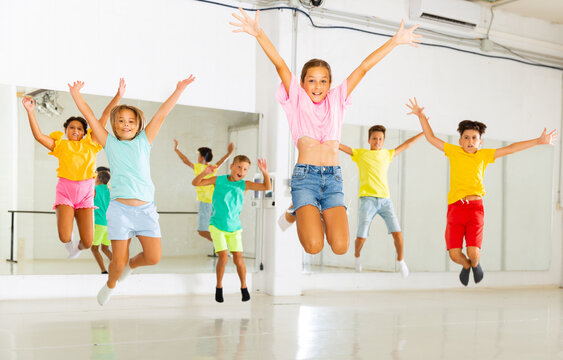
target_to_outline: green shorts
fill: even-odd
[[[107,233],[107,226],[95,224],[94,235],[94,239],[92,245],[95,246],[99,246],[100,244],[108,246],[112,245],[111,244],[110,240],[108,240]]]
[[[229,232],[223,231],[219,229],[212,225],[209,225],[209,231],[213,241],[214,248],[216,253],[227,249],[231,252],[242,252],[243,250],[241,232],[242,234],[242,229],[237,230],[233,232]]]

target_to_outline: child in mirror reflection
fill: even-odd
[[[94,205],[98,208],[94,210],[94,240],[91,249],[93,256],[97,263],[101,271],[101,274],[108,274],[104,262],[102,255],[100,253],[100,246],[102,251],[111,262],[112,257],[112,253],[110,249],[111,244],[107,236],[107,223],[106,214],[110,199],[110,194],[108,185],[111,177],[109,168],[101,166],[96,169],[97,174],[95,182],[95,192]]]
[[[212,239],[209,230],[209,225],[212,209],[212,199],[214,187],[212,184],[208,186],[200,186],[196,187],[198,206],[198,224],[197,231],[200,236],[212,242]],[[205,147],[198,148],[198,158],[196,163],[191,162],[178,148],[178,141],[174,138],[174,150],[183,163],[192,168],[195,176],[200,175],[213,159],[213,154],[212,149]],[[234,145],[232,142],[228,144],[227,152],[215,165],[215,171],[211,174],[208,175],[204,178],[210,178],[216,175],[218,168],[227,160],[234,150]]]
[[[545,128],[539,137],[529,140],[517,142],[498,149],[481,149],[483,135],[487,126],[481,122],[468,120],[461,121],[458,125],[459,139],[459,145],[447,143],[435,136],[422,107],[417,102],[415,98],[409,100],[410,104],[405,105],[412,111],[407,114],[412,114],[418,117],[427,141],[439,150],[444,152],[449,161],[449,191],[447,197],[448,206],[447,215],[447,224],[445,234],[446,244],[451,260],[462,266],[459,276],[460,282],[466,287],[469,282],[470,272],[473,272],[474,283],[478,283],[484,278],[484,272],[480,265],[480,261],[484,221],[484,211],[482,198],[485,194],[483,183],[484,172],[488,164],[493,163],[498,158],[539,145],[552,145],[558,135],[556,129],[548,133]],[[466,248],[466,254],[462,253],[464,237]]]
[[[110,190],[111,199],[107,212],[108,237],[111,242],[113,257],[109,266],[108,280],[99,291],[97,298],[99,305],[107,303],[118,281],[123,282],[134,269],[141,266],[157,265],[161,257],[161,234],[157,211],[154,202],[154,187],[150,173],[150,154],[153,143],[165,119],[189,84],[196,79],[191,75],[186,79],[178,82],[174,91],[160,107],[146,127],[144,113],[136,107],[127,105],[116,106],[111,110],[110,121],[114,136],[109,133],[96,118],[80,92],[85,83],[78,81],[69,85],[71,95],[77,106],[92,128],[93,133],[105,150],[112,173],[112,186]],[[129,258],[129,244],[135,235],[139,240],[143,251],[133,257]]]
[[[368,131],[368,141],[370,149],[359,149],[340,144],[338,149],[349,155],[354,162],[358,165],[360,184],[359,192],[360,204],[358,215],[358,226],[355,244],[355,270],[361,272],[362,268],[360,257],[361,250],[368,236],[372,220],[378,214],[383,218],[389,233],[393,237],[397,255],[398,267],[404,279],[408,276],[408,268],[404,259],[404,244],[402,232],[391,200],[388,185],[387,171],[394,158],[422,137],[422,133],[408,139],[394,149],[382,149],[385,141],[386,128],[382,125],[374,125]]]
[[[243,180],[246,175],[251,164],[250,159],[244,155],[236,155],[230,167],[230,175],[205,177],[216,172],[216,166],[210,165],[191,182],[193,186],[206,186],[211,185],[215,186],[212,199],[212,215],[210,220],[209,231],[213,240],[214,249],[218,257],[216,268],[216,275],[217,281],[215,298],[216,302],[224,302],[222,280],[228,258],[228,250],[233,254],[233,258],[241,284],[242,301],[249,301],[250,297],[246,283],[246,268],[242,256],[243,247],[242,240],[242,225],[239,217],[243,206],[244,194],[245,190],[262,191],[271,190],[271,183],[267,168],[266,160],[258,158],[258,167],[262,173],[265,182],[261,183]]]
[[[53,132],[48,136],[42,133],[35,115],[35,100],[25,97],[22,102],[27,112],[30,128],[35,139],[42,145],[50,150],[49,154],[58,158],[59,164],[57,171],[58,182],[57,182],[54,208],[56,213],[58,233],[60,241],[64,244],[68,252],[68,259],[76,259],[82,251],[91,247],[94,237],[94,196],[96,155],[103,148],[98,139],[88,127],[86,119],[74,116],[67,119],[64,124],[65,133],[58,131]],[[118,103],[122,96],[125,84],[121,78],[117,93],[103,112],[100,121],[101,126],[105,126],[109,117],[112,107]],[[81,240],[73,242],[73,224],[75,217]]]

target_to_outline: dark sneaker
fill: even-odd
[[[484,273],[479,263],[476,267],[472,267],[474,280],[475,283],[479,283],[483,278],[484,277]]]
[[[471,269],[471,267],[467,268],[468,269],[462,268],[462,269],[459,275],[459,278],[461,282],[464,286],[467,286],[469,281],[469,277]]]

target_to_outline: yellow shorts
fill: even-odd
[[[95,224],[94,235],[94,239],[92,245],[95,246],[99,246],[100,244],[108,246],[112,245],[111,244],[110,240],[108,240],[107,233],[107,226]]]
[[[209,231],[213,241],[214,248],[216,253],[227,249],[231,252],[242,252],[243,250],[241,232],[242,234],[242,229],[233,232],[229,232],[223,231],[219,229],[212,225],[209,225]]]

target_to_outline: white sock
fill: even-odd
[[[73,245],[72,241],[68,241],[70,242],[64,243],[64,245],[69,254],[70,255],[72,251],[73,247]]]
[[[282,231],[286,231],[293,223],[288,222],[285,216],[286,216],[286,212],[282,213],[278,220],[278,224]]]
[[[97,300],[100,306],[101,305],[102,306],[108,302],[114,289],[110,289],[107,285],[107,283],[104,283],[104,285],[100,290],[97,296]]]
[[[400,271],[403,278],[404,278],[408,277],[409,273],[409,271],[406,263],[403,258],[403,260],[399,261],[398,262],[398,263],[400,267]]]
[[[355,269],[357,272],[361,272],[362,271],[362,267],[361,262],[359,257],[355,257],[355,263],[354,261]]]
[[[132,272],[134,270],[130,268],[129,263],[127,263],[127,264],[118,280],[119,282],[123,282]]]
[[[80,254],[82,250],[79,249],[79,245],[80,241],[79,241],[74,244],[69,252],[67,259],[72,260],[77,258]]]

